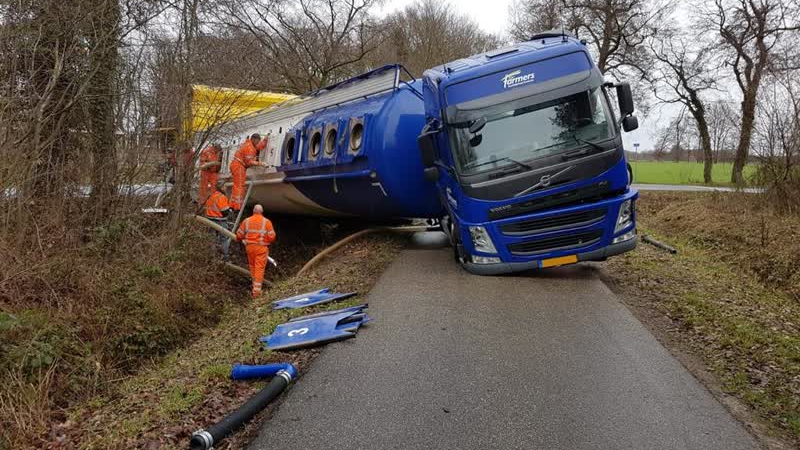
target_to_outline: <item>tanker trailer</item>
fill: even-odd
[[[222,132],[225,151],[224,175],[238,146],[251,134],[258,132],[269,140],[261,158],[273,167],[268,169],[257,167],[248,170],[248,180],[254,184],[249,203],[261,203],[268,212],[304,215],[335,216],[357,216],[366,220],[380,220],[406,218],[440,218],[444,212],[434,183],[424,180],[424,172],[416,140],[424,124],[424,109],[420,81],[401,82],[400,74],[403,69],[398,65],[388,65],[310,94],[305,98],[229,123]]]

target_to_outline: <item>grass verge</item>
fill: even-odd
[[[627,300],[661,318],[666,318],[663,331],[687,346],[716,375],[725,392],[738,398],[796,443],[800,445],[800,307],[793,284],[773,282],[749,261],[759,259],[761,249],[747,242],[760,239],[760,235],[752,236],[752,227],[763,220],[772,223],[772,229],[781,229],[784,217],[763,215],[743,220],[751,225],[731,220],[727,215],[735,213],[734,205],[758,200],[734,194],[664,194],[642,193],[640,201],[640,232],[653,235],[668,242],[680,251],[672,256],[642,243],[636,251],[608,261],[608,275]],[[781,242],[787,237],[779,234],[772,237]],[[728,232],[713,232],[723,226]],[[678,216],[685,225],[679,226],[676,222]]]
[[[173,353],[158,363],[144,369],[131,378],[120,381],[117,389],[113,392],[95,397],[67,411],[66,420],[52,428],[50,445],[57,444],[69,448],[92,449],[123,448],[155,448],[172,449],[185,448],[192,431],[211,425],[242,403],[265,384],[256,382],[232,382],[228,377],[231,365],[236,362],[246,363],[293,362],[303,371],[318,351],[271,352],[262,348],[256,339],[270,332],[279,324],[293,317],[324,309],[334,309],[363,302],[362,294],[347,301],[306,310],[272,311],[267,301],[240,307],[234,306],[226,307],[217,326],[201,334],[189,345]],[[355,291],[366,294],[382,272],[403,246],[402,238],[394,236],[370,236],[343,248],[301,278],[291,277],[277,282],[268,293],[269,301],[324,287],[340,291]],[[214,447],[218,449],[240,448],[253,431],[251,427]]]

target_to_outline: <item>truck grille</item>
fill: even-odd
[[[544,218],[533,219],[502,225],[500,228],[502,233],[508,235],[522,235],[554,231],[567,228],[572,228],[590,225],[599,222],[605,218],[607,210],[603,209],[596,209],[594,210],[584,211]]]
[[[593,230],[589,231],[560,236],[513,244],[508,246],[509,251],[515,255],[528,255],[540,253],[545,253],[558,250],[564,250],[573,248],[584,247],[591,245],[599,241],[603,234],[603,230]]]
[[[488,216],[489,220],[496,220],[559,207],[565,207],[597,202],[625,194],[624,190],[612,191],[608,181],[602,181],[593,185],[573,190],[536,198],[519,203],[508,204],[500,207],[490,208]]]

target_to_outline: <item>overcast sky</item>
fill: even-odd
[[[479,25],[484,30],[507,38],[507,33],[509,17],[509,8],[514,0],[448,0],[451,4],[456,5],[458,11],[474,19]],[[661,123],[665,120],[669,120],[672,114],[662,114],[655,108],[648,119],[639,115],[640,128],[634,132],[623,134],[626,150],[634,151],[633,142],[641,143],[640,150],[652,149],[654,139],[650,136],[655,133],[657,128],[656,124]],[[381,14],[387,14],[411,4],[416,0],[388,0],[381,10]]]

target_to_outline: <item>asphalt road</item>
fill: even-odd
[[[278,448],[320,449],[752,449],[759,447],[742,426],[684,369],[626,309],[589,266],[577,265],[513,277],[482,277],[469,275],[456,266],[447,250],[405,250],[376,284],[368,299],[374,322],[360,331],[357,338],[328,346],[288,393],[270,421],[265,422],[251,450],[270,450]]]

